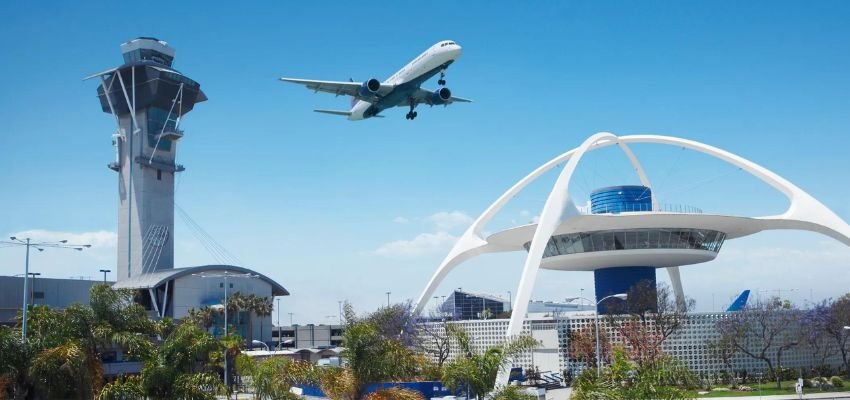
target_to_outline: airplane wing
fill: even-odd
[[[427,104],[432,106],[436,104],[433,101],[433,95],[434,91],[430,91],[426,89],[419,88],[411,97],[417,104]],[[472,102],[472,100],[460,97],[451,96],[448,100],[442,103],[437,103],[437,105],[447,105],[456,102],[461,102],[468,103]],[[403,103],[398,105],[401,107],[409,107],[409,103]]]
[[[311,80],[280,77],[281,81],[302,85],[315,92],[324,92],[334,94],[337,96],[342,95],[351,96],[361,100],[373,103],[393,90],[394,86],[382,83],[378,92],[369,96],[363,96],[359,93],[363,83],[355,82],[331,81]]]

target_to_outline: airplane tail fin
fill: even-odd
[[[336,115],[345,116],[347,117],[351,115],[351,111],[339,110],[338,110],[316,109],[313,111],[316,112],[329,114]]]
[[[727,312],[741,311],[745,307],[747,303],[748,297],[750,293],[750,290],[744,290],[732,303],[727,310]]]

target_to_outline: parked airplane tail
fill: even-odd
[[[727,312],[741,311],[746,305],[750,291],[751,290],[744,290],[732,303],[727,310]]]

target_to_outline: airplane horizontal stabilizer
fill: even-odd
[[[314,112],[324,113],[328,114],[344,116],[350,116],[351,112],[350,111],[338,110],[337,110],[315,109]]]

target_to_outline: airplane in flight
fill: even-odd
[[[316,112],[345,116],[350,120],[361,120],[373,117],[383,117],[379,113],[386,109],[394,107],[410,107],[406,117],[410,121],[417,117],[416,106],[420,104],[437,105],[447,105],[456,102],[471,102],[471,100],[453,96],[451,90],[446,86],[445,71],[461,55],[461,46],[450,40],[444,40],[432,46],[382,83],[374,77],[361,83],[352,80],[348,82],[311,80],[282,77],[281,81],[296,83],[316,92],[320,91],[340,95],[352,96],[352,108],[348,111],[340,110],[315,109]],[[441,78],[437,81],[440,88],[432,91],[419,87],[426,81],[439,73]]]

